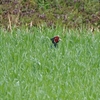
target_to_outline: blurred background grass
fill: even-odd
[[[69,28],[79,28],[85,26],[85,28],[90,29],[99,29],[100,31],[100,1],[98,0],[13,0],[1,0],[0,3],[0,27],[3,27],[11,31],[12,27],[19,27],[24,26],[28,27],[37,26],[37,27],[43,25],[41,24],[45,24],[49,27],[56,27],[57,24],[59,24]]]

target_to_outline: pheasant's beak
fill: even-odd
[[[59,41],[62,41],[62,39],[59,39]]]

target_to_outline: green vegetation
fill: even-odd
[[[1,0],[0,3],[0,100],[100,100],[100,0]],[[50,40],[54,35],[59,35],[62,40],[58,44],[58,48],[55,48]]]
[[[99,100],[100,98],[100,36],[99,32],[95,31],[93,34],[91,31],[83,30],[71,30],[65,29],[61,27],[52,28],[42,27],[38,28],[34,27],[29,30],[27,29],[14,29],[10,32],[6,31],[2,29],[0,31],[0,85],[0,100]],[[52,42],[51,44],[50,38],[57,34],[61,37],[62,41],[58,43],[59,47],[57,48],[51,48]]]
[[[0,5],[0,27],[7,28],[5,29],[11,30],[13,26],[18,28],[19,27],[24,25],[28,27],[37,26],[37,27],[42,25],[40,24],[47,24],[48,27],[55,26],[57,25],[55,24],[60,24],[69,28],[78,28],[84,26],[88,29],[92,27],[93,27],[100,30],[100,0],[1,0]]]

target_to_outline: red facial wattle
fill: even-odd
[[[57,36],[55,37],[54,38],[54,42],[57,43],[59,42],[59,37]]]
[[[56,37],[51,38],[51,40],[54,45],[54,47],[57,47],[58,42],[61,40],[59,36],[54,36]]]

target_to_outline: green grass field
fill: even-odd
[[[0,100],[100,100],[100,33],[98,32],[93,33],[89,31],[83,30],[80,29],[80,31],[76,30],[63,30],[63,28],[59,27],[55,29],[51,28],[51,29],[47,28],[43,27],[45,28],[33,28],[29,30],[25,29],[20,30],[20,29],[15,30],[13,29],[12,33],[5,31],[1,29],[0,32]],[[58,48],[51,48],[52,42],[51,44],[50,38],[54,36],[58,35],[61,37],[62,41],[58,43]]]

